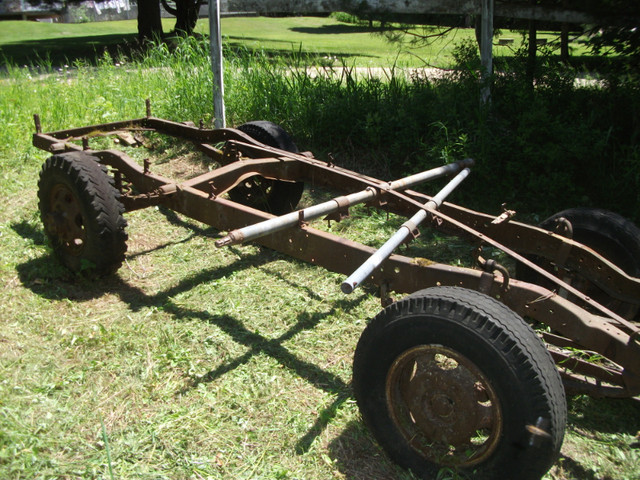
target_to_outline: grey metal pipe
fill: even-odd
[[[219,247],[238,244],[256,239],[266,235],[280,231],[293,226],[301,221],[308,221],[333,212],[345,207],[364,202],[375,197],[378,193],[370,187],[365,190],[334,199],[326,202],[280,216],[238,229],[232,231],[224,237],[215,242],[216,247]]]
[[[369,186],[367,189],[330,200],[326,202],[251,225],[231,231],[224,237],[215,242],[216,247],[220,247],[238,244],[289,228],[301,221],[309,221],[335,212],[344,208],[371,200],[380,195],[380,190]],[[388,190],[402,190],[426,181],[459,172],[463,168],[473,165],[474,161],[470,158],[432,169],[397,180],[390,182],[386,188]]]
[[[435,196],[424,205],[424,209],[419,210],[411,219],[404,223],[396,233],[379,249],[368,259],[350,276],[342,283],[341,288],[342,292],[346,294],[350,293],[365,280],[377,268],[388,258],[399,245],[403,243],[410,234],[416,229],[419,224],[427,218],[429,210],[437,210],[441,205],[445,198],[468,176],[470,172],[469,168],[466,168],[455,177]]]
[[[429,180],[444,176],[456,174],[465,168],[474,166],[475,162],[472,158],[468,158],[416,174],[397,180],[388,183],[391,190],[396,190],[401,191]]]

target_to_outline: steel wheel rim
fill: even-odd
[[[445,466],[469,467],[479,463],[490,457],[496,448],[502,432],[503,424],[501,406],[495,391],[486,377],[475,364],[458,352],[440,345],[422,345],[409,349],[398,356],[387,373],[386,386],[386,403],[393,422],[408,444],[428,461]]]
[[[44,221],[46,232],[56,239],[56,243],[68,254],[76,256],[81,253],[86,241],[86,235],[85,224],[80,202],[75,194],[67,185],[61,184],[55,184],[52,189],[49,197],[50,201],[50,212],[45,215]]]
[[[275,181],[269,179],[257,177],[252,177],[241,183],[230,192],[233,200],[251,207],[260,209],[268,205],[269,196],[271,193],[275,184]]]

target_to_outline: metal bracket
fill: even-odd
[[[496,217],[491,223],[493,225],[498,225],[508,221],[516,215],[516,211],[514,210],[510,210],[506,209],[506,204],[502,204],[503,212],[503,213]]]
[[[394,299],[389,295],[389,281],[384,281],[380,283],[379,295],[380,293],[381,306],[384,308],[394,303]]]
[[[385,197],[385,195],[388,190],[382,189],[383,188],[369,186],[368,189],[373,189],[376,193],[373,199],[365,203],[365,207],[370,207],[378,209],[387,210],[384,208],[388,206],[388,202]],[[387,213],[388,216],[388,210]]]
[[[564,217],[560,217],[555,220],[555,233],[556,233],[570,239],[573,239],[573,227],[570,221]]]
[[[298,224],[299,228],[303,228],[309,225],[307,221],[305,221],[304,213],[304,210],[299,210],[298,213]]]
[[[402,242],[406,245],[408,245],[414,240],[420,236],[420,232],[416,224],[409,220],[405,222],[401,225],[409,230],[409,234],[405,240]]]
[[[214,200],[217,196],[217,190],[215,186],[213,181],[210,181],[209,184],[210,189],[208,198],[211,200]]]
[[[350,203],[348,197],[343,196],[333,199],[336,203],[339,209],[338,210],[327,215],[325,219],[328,223],[329,228],[331,225],[331,220],[338,222],[349,216],[349,207]]]
[[[42,132],[41,122],[39,114],[34,114],[34,121],[35,129],[37,134],[41,134]]]
[[[501,289],[503,292],[508,290],[509,286],[510,276],[508,270],[503,266],[494,260],[492,259],[485,260],[484,258],[478,255],[476,259],[478,263],[483,270],[483,277],[485,272],[492,275],[492,278],[495,278],[495,272],[499,272],[503,278]],[[482,278],[481,281],[482,284]]]
[[[478,286],[477,290],[481,293],[486,295],[490,294],[491,290],[493,284],[495,279],[493,274],[488,272],[482,272]]]
[[[562,217],[556,219],[555,233],[564,238],[573,239],[573,226],[566,218]],[[558,250],[554,260],[559,266],[563,266],[568,258],[573,246],[568,242],[562,240],[562,244]]]

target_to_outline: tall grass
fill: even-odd
[[[546,215],[571,206],[582,205],[607,208],[640,221],[640,90],[638,83],[614,78],[581,86],[575,85],[577,71],[550,63],[540,65],[536,88],[531,87],[515,62],[509,71],[495,75],[491,106],[481,105],[475,49],[463,44],[457,51],[458,70],[434,79],[414,76],[392,69],[385,73],[357,70],[349,66],[339,69],[328,69],[325,75],[311,76],[303,65],[276,64],[258,55],[231,59],[227,104],[236,122],[252,118],[265,118],[281,123],[306,147],[322,152],[332,152],[335,158],[365,170],[376,170],[392,178],[466,156],[474,157],[479,162],[472,179],[457,198],[481,209],[496,212],[504,201],[526,214]]]
[[[536,89],[530,87],[516,65],[495,76],[491,108],[481,105],[475,67],[476,50],[467,44],[459,47],[456,58],[462,69],[433,78],[419,78],[398,70],[358,70],[350,65],[309,70],[308,57],[294,50],[286,61],[258,52],[241,50],[225,51],[225,84],[228,124],[235,125],[254,119],[274,120],[291,132],[302,147],[324,154],[331,152],[336,160],[360,169],[394,177],[468,155],[478,161],[474,176],[457,198],[483,210],[497,211],[503,201],[525,213],[548,214],[576,204],[608,208],[640,221],[640,89],[636,83],[612,79],[581,87],[574,86],[575,71],[550,65],[540,70]],[[34,113],[40,113],[46,130],[141,116],[145,97],[152,100],[154,115],[212,124],[212,79],[207,43],[193,38],[169,46],[160,44],[138,59],[103,55],[97,67],[79,64],[55,70],[45,64],[37,70],[9,66],[0,107],[6,124],[0,133],[0,153],[11,160],[5,167],[20,168],[32,153],[24,129]]]

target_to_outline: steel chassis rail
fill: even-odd
[[[421,211],[432,226],[465,237],[478,244],[496,247],[534,270],[555,284],[554,290],[510,278],[503,267],[479,257],[480,270],[420,261],[393,253],[376,269],[366,275],[366,279],[379,287],[383,304],[389,302],[389,292],[410,293],[432,286],[458,286],[484,293],[498,299],[522,316],[548,326],[554,333],[542,334],[569,389],[595,396],[628,397],[640,394],[640,329],[530,261],[525,255],[534,254],[579,273],[611,297],[640,307],[640,279],[631,277],[605,258],[579,243],[548,231],[511,220],[508,213],[495,217],[446,203],[434,207],[433,198],[407,189],[406,185],[371,178],[314,158],[310,153],[296,154],[263,145],[242,132],[231,128],[211,130],[152,117],[147,104],[147,117],[120,122],[42,133],[39,117],[35,115],[36,131],[32,139],[35,146],[52,153],[86,151],[112,170],[126,211],[161,205],[218,229],[229,232],[272,219],[272,215],[226,199],[222,195],[253,175],[280,181],[300,181],[350,194],[367,190],[371,192],[369,205],[409,217]],[[124,153],[116,150],[91,150],[88,143],[92,137],[113,135],[139,131],[151,131],[185,139],[222,166],[210,172],[180,183],[153,173],[147,160],[142,167]],[[310,227],[302,212],[294,226],[262,235],[255,242],[293,257],[345,275],[351,275],[377,251],[373,248]],[[599,364],[591,363],[569,354],[567,348],[599,353],[609,361]],[[340,205],[329,217],[337,219],[347,214],[348,205]],[[577,303],[555,292],[568,292]]]

